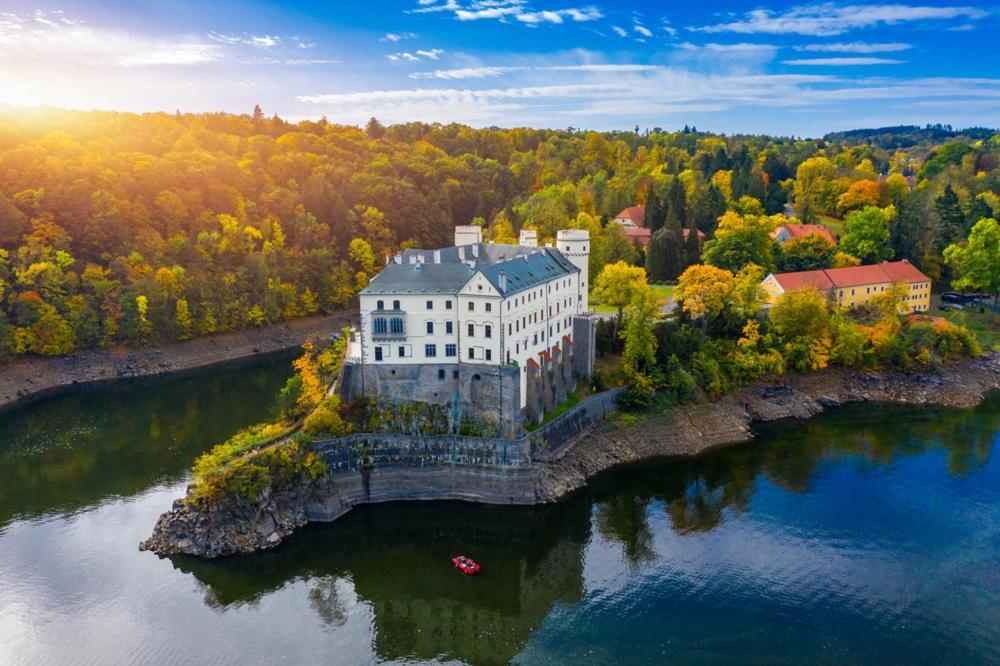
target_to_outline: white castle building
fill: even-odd
[[[450,405],[458,419],[467,414],[489,415],[505,425],[507,432],[518,430],[525,418],[535,420],[563,399],[577,377],[590,375],[593,363],[594,321],[588,310],[590,241],[587,230],[559,230],[555,247],[538,247],[535,230],[522,230],[519,245],[483,243],[480,226],[460,226],[455,229],[455,246],[436,250],[406,250],[388,259],[386,266],[360,294],[360,328],[350,345],[343,391],[349,397],[359,394],[380,398],[415,400]]]

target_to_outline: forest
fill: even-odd
[[[964,132],[942,127],[885,129],[834,134],[818,139],[712,134],[695,130],[599,133],[576,130],[506,129],[415,123],[385,127],[373,118],[364,128],[315,121],[289,122],[255,109],[251,114],[141,114],[39,110],[27,115],[0,114],[0,360],[23,354],[56,355],[88,347],[156,343],[257,326],[347,307],[390,252],[402,247],[449,245],[454,224],[482,224],[489,239],[510,243],[523,226],[535,227],[544,241],[566,227],[588,228],[592,235],[591,275],[616,262],[645,267],[653,281],[676,281],[689,266],[707,263],[736,273],[748,262],[768,270],[831,266],[890,259],[909,259],[942,287],[958,276],[944,249],[964,244],[976,222],[1000,216],[1000,135],[981,129]],[[762,236],[788,211],[804,222],[824,223],[842,239],[837,252],[804,243],[782,252]],[[643,203],[653,237],[647,249],[631,245],[611,218],[624,208]],[[703,231],[704,242],[683,229]]]

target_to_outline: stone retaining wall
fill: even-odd
[[[331,474],[351,473],[367,469],[410,467],[418,469],[433,466],[478,466],[494,468],[529,468],[535,460],[546,459],[568,444],[571,440],[601,420],[615,408],[615,400],[622,389],[615,389],[591,396],[538,430],[518,439],[508,439],[451,435],[418,436],[406,434],[382,433],[363,433],[314,443],[313,448],[327,462]],[[550,442],[557,442],[559,446],[550,446]]]

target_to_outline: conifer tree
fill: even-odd
[[[671,182],[667,192],[668,216],[673,215],[682,227],[687,225],[687,211],[686,194],[683,182],[679,178],[675,176]]]
[[[700,256],[701,252],[701,246],[698,234],[698,228],[691,227],[686,230],[686,236],[684,242],[684,268],[701,262]]]

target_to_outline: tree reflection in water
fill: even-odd
[[[173,564],[202,582],[208,603],[220,609],[250,603],[294,581],[309,580],[308,602],[327,627],[341,627],[360,603],[371,614],[373,647],[381,659],[457,659],[473,663],[506,663],[518,654],[556,604],[575,604],[585,597],[584,556],[593,528],[602,538],[620,546],[623,559],[634,568],[657,559],[649,512],[663,509],[673,530],[681,535],[705,532],[746,511],[758,487],[767,482],[791,493],[803,493],[837,462],[849,461],[865,471],[889,466],[902,457],[943,450],[949,473],[962,477],[987,463],[1000,427],[1000,395],[975,413],[940,410],[916,410],[867,405],[840,409],[808,422],[775,422],[759,429],[757,442],[712,451],[694,459],[664,460],[620,469],[599,478],[586,490],[557,505],[532,508],[496,508],[449,502],[363,506],[333,525],[311,525],[276,551],[215,562],[177,558]],[[449,559],[457,553],[466,553],[484,564],[482,575],[469,579],[451,570]]]

